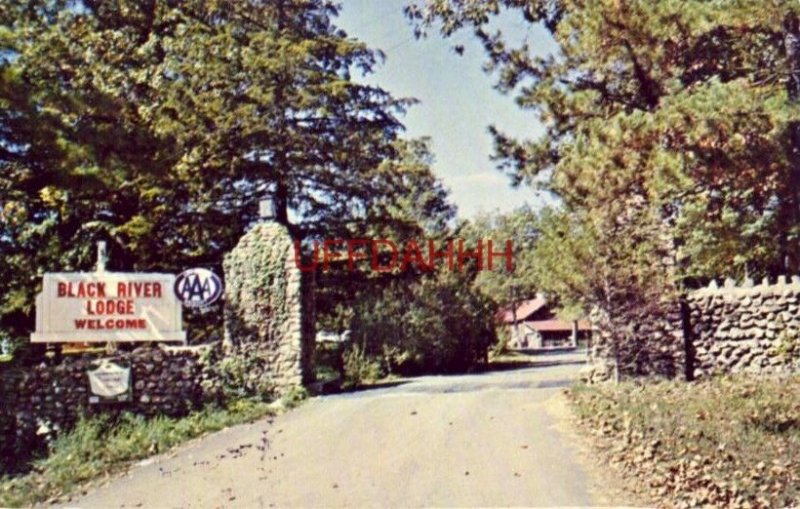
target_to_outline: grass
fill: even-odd
[[[632,474],[659,505],[666,507],[786,507],[800,504],[800,376],[778,379],[755,379],[743,377],[718,378],[697,383],[669,382],[645,384],[624,383],[617,386],[578,386],[570,391],[569,398],[582,424],[595,435],[602,454],[622,471]]]
[[[92,480],[122,470],[132,462],[167,450],[190,439],[234,425],[251,421],[274,413],[274,407],[266,403],[252,400],[240,400],[230,404],[225,408],[209,408],[178,419],[159,417],[148,419],[130,414],[125,414],[113,423],[107,416],[82,419],[73,430],[59,437],[51,445],[48,457],[36,461],[31,472],[22,476],[0,480],[0,507],[14,507],[27,506],[47,501],[62,500]],[[297,398],[292,397],[286,403],[289,407],[297,404]]]

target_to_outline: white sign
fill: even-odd
[[[36,331],[31,336],[31,342],[101,342],[186,341],[186,333],[182,328],[182,308],[173,291],[175,276],[170,274],[154,273],[127,273],[98,272],[94,273],[48,273],[44,275],[42,292],[36,297]]]
[[[110,362],[104,362],[95,370],[88,371],[88,375],[92,394],[103,398],[115,398],[128,393],[130,386],[130,368],[124,368]]]

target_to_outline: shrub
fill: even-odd
[[[475,292],[456,274],[440,274],[410,283],[399,282],[389,286],[376,294],[364,294],[354,306],[354,315],[351,325],[353,342],[359,345],[368,358],[377,360],[384,372],[404,374],[463,372],[474,368],[486,360],[488,347],[496,340],[492,320],[494,308],[489,301]]]
[[[204,390],[208,393],[216,393],[218,403],[223,404],[228,401],[234,401],[249,398],[254,398],[264,401],[271,401],[275,395],[275,388],[268,375],[267,362],[264,358],[265,354],[255,349],[240,345],[234,351],[224,354],[219,350],[209,350],[209,355],[203,360],[207,370],[205,378]]]
[[[497,332],[497,341],[493,345],[490,352],[492,357],[496,357],[502,355],[508,351],[511,335],[507,327],[501,327]]]
[[[383,374],[379,361],[369,357],[364,350],[358,345],[353,345],[345,351],[343,356],[344,364],[343,388],[350,388],[357,387],[367,382],[371,382],[380,378]]]
[[[315,373],[315,380],[319,382],[325,382],[337,379],[342,377],[344,372],[344,354],[346,350],[346,344],[342,343],[317,343],[314,352],[313,362]]]
[[[298,406],[309,397],[309,391],[304,387],[295,386],[291,388],[284,394],[282,396],[280,400],[281,404],[286,408],[290,409]]]

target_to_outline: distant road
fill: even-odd
[[[565,422],[551,411],[553,397],[576,376],[583,355],[571,353],[534,356],[536,367],[474,375],[419,378],[390,387],[316,398],[270,423],[266,420],[226,430],[182,447],[177,454],[133,468],[130,474],[67,506],[84,508],[347,507],[472,507],[590,506],[598,503],[590,494],[587,470],[576,447],[560,429]],[[266,455],[258,447],[266,441]]]

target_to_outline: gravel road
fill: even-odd
[[[534,356],[534,367],[462,376],[423,377],[386,387],[351,393],[314,398],[297,409],[275,418],[229,429],[187,444],[174,452],[133,467],[128,474],[65,506],[86,508],[351,507],[475,507],[589,506],[599,504],[596,475],[565,429],[566,420],[551,409],[562,388],[573,381],[584,357],[578,353]]]

